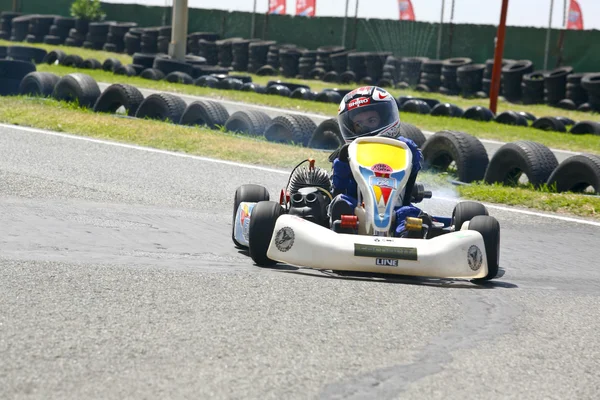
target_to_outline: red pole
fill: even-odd
[[[500,22],[497,33],[497,41],[495,51],[490,93],[490,109],[495,115],[497,111],[497,101],[499,93],[501,76],[502,62],[505,39],[506,25],[506,21],[508,5],[508,0],[503,0],[501,14]]]

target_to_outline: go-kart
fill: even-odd
[[[458,203],[454,209],[452,217],[438,217],[423,213],[417,218],[407,218],[404,230],[399,236],[392,227],[396,226],[394,207],[408,203],[404,200],[409,196],[410,202],[417,203],[433,195],[417,182],[409,194],[405,192],[412,165],[412,153],[406,144],[395,139],[382,137],[367,137],[354,140],[348,147],[348,155],[351,172],[358,185],[358,205],[350,215],[343,215],[335,221],[331,220],[329,210],[332,199],[330,178],[325,170],[314,166],[314,160],[303,160],[292,172],[286,188],[281,191],[279,202],[271,201],[267,189],[258,185],[243,185],[235,191],[232,237],[235,246],[249,249],[250,256],[258,266],[268,266],[280,262],[295,266],[344,273],[352,272],[405,275],[422,277],[481,280],[489,280],[498,276],[500,232],[499,223],[482,204],[468,201]],[[307,161],[310,167],[299,167]]]

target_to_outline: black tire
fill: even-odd
[[[521,126],[528,127],[529,125],[525,117],[513,111],[506,111],[496,116],[495,121],[502,124]]]
[[[549,131],[566,132],[566,129],[563,123],[559,120],[553,117],[542,117],[535,120],[532,125],[533,128]]]
[[[164,79],[168,82],[173,83],[185,84],[190,85],[194,83],[194,82],[193,78],[189,75],[185,73],[177,71],[169,73]]]
[[[454,227],[455,231],[460,231],[462,226],[464,222],[469,221],[476,216],[485,216],[489,215],[487,208],[482,204],[478,202],[470,201],[462,201],[457,204],[454,209],[452,215],[452,224]]]
[[[66,67],[72,67],[77,68],[83,63],[83,59],[81,56],[74,54],[70,54],[72,55],[68,55],[62,60],[61,65],[65,66]]]
[[[600,123],[593,121],[581,121],[571,127],[570,133],[575,134],[591,134],[600,135]]]
[[[261,111],[250,110],[248,111],[240,111],[236,112],[229,117],[225,124],[226,131],[236,132],[240,132],[245,134],[258,136],[263,135],[267,126],[271,120],[267,114]]]
[[[264,134],[265,138],[269,141],[278,143],[293,144],[297,144],[307,147],[312,135],[318,126],[308,117],[299,115],[288,115],[284,114],[274,118],[266,128]]]
[[[36,64],[42,63],[44,59],[47,54],[46,50],[38,48],[25,46],[9,46],[7,50],[7,57],[14,60],[27,61],[32,62]]]
[[[284,214],[284,210],[278,202],[268,201],[262,201],[255,205],[251,216],[249,231],[249,252],[252,259],[258,266],[270,266],[276,264],[277,262],[268,258],[267,253],[271,240],[276,222],[279,216]]]
[[[330,118],[320,123],[313,132],[307,146],[310,148],[329,150],[334,150],[341,146],[344,142],[344,138],[341,134],[337,120],[333,118]]]
[[[556,185],[556,190],[559,192],[571,191],[572,192],[584,192],[587,187],[592,186],[596,194],[600,194],[600,157],[592,154],[583,153],[565,159],[552,173],[548,179],[548,186]]]
[[[433,107],[429,115],[436,116],[457,117],[462,117],[464,111],[459,107],[453,104],[447,103],[440,103]]]
[[[235,221],[237,210],[239,206],[242,202],[253,202],[257,203],[263,201],[270,201],[270,196],[268,190],[264,187],[259,185],[251,184],[247,184],[241,186],[237,188],[234,197],[233,215],[232,226],[232,239],[236,247],[244,248],[239,242],[237,242],[234,236]]]
[[[497,183],[501,183],[505,185],[516,185],[522,173],[526,174],[530,183],[536,187],[547,182],[549,176],[558,165],[556,157],[552,151],[544,145],[539,143],[528,141],[516,141],[518,142],[507,143],[497,150],[491,159],[484,178],[485,182],[490,184]]]
[[[455,162],[459,180],[467,183],[475,181],[482,180],[489,162],[488,156],[484,146],[476,137],[462,132],[450,131],[440,131],[427,139],[422,149],[425,168],[430,168],[438,170],[446,170],[453,161]]]
[[[329,90],[325,90],[316,95],[314,101],[320,102],[333,103],[339,104],[342,100],[342,96],[338,93],[335,91]]]
[[[100,69],[102,68],[102,64],[96,59],[90,58],[85,60],[80,64],[80,68],[85,69]]]
[[[45,57],[43,61],[44,62],[48,64],[55,64],[57,61],[60,65],[66,56],[66,53],[60,50],[53,50],[48,53]]]
[[[121,106],[125,107],[128,116],[135,116],[138,109],[144,99],[144,97],[140,91],[134,86],[126,84],[112,84],[104,90],[94,105],[94,112],[115,113]]]
[[[135,68],[130,65],[120,65],[115,67],[114,71],[113,71],[115,75],[125,75],[123,76],[133,77],[137,75]]]
[[[462,117],[468,119],[478,121],[488,122],[494,120],[494,113],[489,109],[484,107],[478,106],[474,106],[467,109],[464,113]]]
[[[19,94],[19,87],[22,80],[25,76],[31,72],[36,72],[36,65],[28,61],[10,60],[0,60],[0,96],[17,95]]]
[[[229,117],[229,113],[222,104],[211,101],[195,101],[187,106],[178,124],[192,126],[198,125],[201,126],[207,126],[211,129],[217,129],[222,126],[224,126]]]
[[[164,78],[164,74],[159,70],[151,68],[146,68],[148,69],[143,70],[139,76],[142,78],[152,80],[156,80],[156,81],[160,80]]]
[[[135,116],[137,118],[144,118],[155,119],[175,123],[179,122],[186,108],[186,104],[184,100],[177,96],[167,93],[156,93],[146,97],[138,109]]]
[[[567,117],[557,116],[558,117],[553,117],[557,120],[561,122],[562,122],[565,127],[575,125],[575,121]]]
[[[48,97],[52,96],[54,89],[60,78],[54,74],[46,72],[31,72],[24,77],[19,86],[19,94],[22,95],[35,96]]]
[[[185,73],[190,76],[193,75],[193,66],[184,62],[167,58],[155,58],[153,63],[152,68],[160,70],[166,75],[176,71]]]
[[[112,58],[108,58],[103,62],[102,67],[103,70],[106,71],[114,72],[117,68],[121,66],[122,64],[118,59]]]
[[[399,128],[399,132],[401,136],[411,140],[416,143],[418,147],[422,147],[426,141],[426,137],[420,129],[413,125],[405,122],[400,122]]]
[[[101,92],[97,83],[91,76],[80,73],[73,73],[64,76],[58,81],[53,92],[52,96],[58,100],[67,101],[77,101],[81,107],[91,108],[100,96]]]
[[[400,109],[404,112],[408,112],[420,114],[428,114],[431,112],[431,108],[425,101],[417,99],[409,99],[401,105]]]
[[[475,282],[482,281],[487,281],[493,279],[498,275],[499,269],[500,241],[500,224],[493,216],[475,216],[470,221],[468,230],[478,231],[483,237],[487,257],[488,273],[484,278],[474,279]]]

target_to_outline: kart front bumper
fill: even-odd
[[[440,278],[474,279],[485,277],[488,273],[487,260],[483,238],[479,232],[467,230],[449,233],[428,240],[342,234],[294,216],[282,215],[277,220],[267,255],[270,259],[296,266],[324,270],[341,270]]]

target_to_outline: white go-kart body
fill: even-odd
[[[367,137],[354,140],[348,148],[351,171],[358,185],[359,196],[355,214],[358,218],[358,234],[343,234],[294,215],[284,214],[277,217],[266,255],[269,259],[294,266],[325,270],[366,272],[440,278],[477,279],[486,277],[488,273],[487,255],[483,237],[478,231],[468,230],[469,222],[465,222],[461,228],[430,239],[414,239],[393,237],[395,222],[395,208],[407,194],[405,190],[412,166],[412,153],[405,143],[392,138],[378,137]],[[255,203],[241,203],[235,215],[233,236],[241,245],[248,246],[248,233],[252,211]]]

